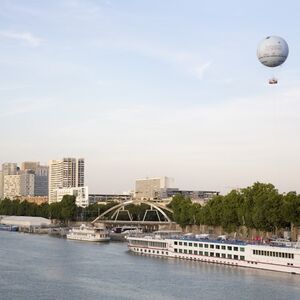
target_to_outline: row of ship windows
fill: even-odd
[[[198,244],[198,243],[175,241],[174,240],[174,245],[184,246],[188,246],[190,247],[194,246],[195,247],[215,249],[219,249],[226,250],[226,246],[224,245],[205,244],[201,243]],[[231,246],[227,246],[227,250],[234,251],[240,251],[244,252],[245,250],[245,248],[243,247]]]
[[[182,249],[179,249],[175,248],[174,251],[176,253],[192,254],[197,255],[201,255],[213,257],[219,257],[223,258],[234,259],[239,260],[237,259],[244,260],[245,260],[245,256],[240,256],[240,257],[237,255],[227,254],[227,257],[225,253],[218,253],[202,251]]]
[[[168,244],[160,242],[155,242],[149,241],[151,242],[145,241],[140,241],[132,240],[131,239],[130,244],[134,245],[147,246],[153,247],[166,248]]]
[[[166,251],[150,250],[149,248],[148,250],[146,249],[134,248],[134,251],[139,251],[145,253],[153,254],[157,254],[168,255],[168,252]]]
[[[285,258],[294,259],[294,254],[290,253],[277,252],[273,251],[256,250],[253,250],[253,255],[259,255],[275,257]]]

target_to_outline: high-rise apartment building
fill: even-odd
[[[12,199],[16,197],[21,196],[21,176],[19,175],[4,175],[4,198],[7,198]]]
[[[36,171],[37,167],[40,165],[39,162],[23,162],[21,165],[21,170],[23,171],[27,170],[31,170]]]
[[[0,199],[4,198],[4,176],[7,175],[16,175],[18,171],[17,163],[3,163],[2,166],[2,171],[0,171]]]
[[[49,163],[49,203],[57,202],[56,190],[59,189],[64,188],[79,187],[84,186],[84,159],[82,158],[78,159],[74,158],[64,158],[61,160],[51,160]]]

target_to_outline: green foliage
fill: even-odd
[[[200,225],[201,224],[217,226],[221,226],[228,231],[233,231],[239,226],[243,225],[252,228],[269,231],[275,231],[279,228],[283,228],[291,226],[291,224],[300,225],[300,195],[291,192],[286,195],[279,194],[277,190],[272,184],[265,184],[257,182],[250,187],[237,191],[234,190],[225,196],[216,196],[204,206],[192,203],[190,199],[187,199],[180,195],[176,195],[169,206],[174,210],[174,220],[183,227],[194,224]]]

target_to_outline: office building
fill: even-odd
[[[135,198],[140,199],[145,199],[151,200],[156,199],[160,197],[160,190],[163,189],[170,188],[173,182],[173,179],[168,177],[156,177],[154,178],[137,179],[135,183]]]
[[[76,197],[76,205],[82,207],[87,207],[89,204],[89,200],[88,187],[72,187],[68,188],[60,188],[53,191],[53,194],[55,198],[55,202],[60,202],[63,198],[63,196],[67,195],[71,195]]]

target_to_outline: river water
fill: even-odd
[[[128,252],[126,244],[113,242],[102,244],[72,241],[47,236],[8,232],[0,232],[0,300],[32,299],[142,299],[223,299],[237,300],[244,299],[290,299],[300,299],[300,276],[288,274],[218,265],[189,261],[142,256]]]

